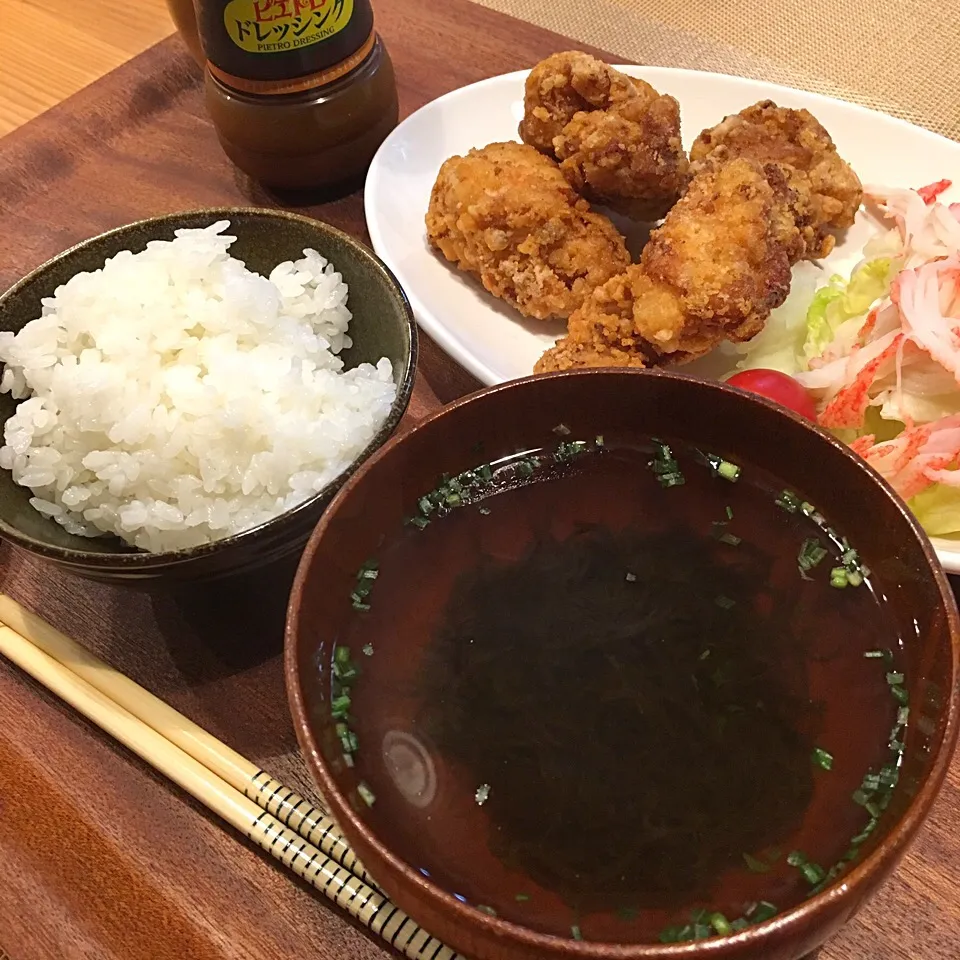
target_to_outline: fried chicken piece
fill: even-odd
[[[676,202],[688,179],[688,163],[680,138],[679,104],[673,97],[661,95],[643,80],[631,78],[591,56],[576,51],[555,54],[534,66],[525,84],[525,112],[519,128],[521,139],[560,161],[561,170],[575,189],[587,198],[641,220],[658,220]]]
[[[704,161],[724,162],[737,157],[744,157],[765,165],[776,164],[798,196],[794,213],[802,233],[806,249],[805,256],[815,258],[826,256],[834,247],[835,239],[829,231],[851,226],[862,199],[862,186],[855,172],[839,155],[829,133],[809,111],[778,107],[773,101],[765,100],[727,117],[718,125],[701,133],[691,149],[692,172],[696,172]]]
[[[588,204],[570,187],[555,162],[528,145],[510,142],[492,144],[449,159],[442,165],[432,191],[426,218],[428,242],[462,270],[478,275],[486,290],[512,304],[524,315],[540,319],[567,318],[597,286],[626,268],[631,261],[623,238],[608,218],[591,211]]]
[[[785,300],[791,279],[790,254],[802,242],[786,206],[794,197],[782,181],[775,187],[779,170],[767,171],[756,162],[742,158],[714,166],[707,164],[647,243],[639,263],[597,288],[568,322],[568,335],[542,357],[534,369],[536,373],[582,367],[643,367],[686,362],[706,353],[725,339],[744,341],[758,334],[771,311]]]
[[[522,140],[549,155],[554,155],[554,140],[577,113],[608,109],[618,103],[641,96],[648,101],[657,96],[656,91],[642,80],[634,80],[590,55],[576,51],[556,53],[541,61],[530,71],[525,84],[524,113],[519,129]]]

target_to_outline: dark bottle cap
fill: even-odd
[[[225,85],[246,93],[271,95],[297,92],[315,88],[337,80],[363,62],[374,45],[373,16],[370,0],[197,0],[199,33],[210,72]]]

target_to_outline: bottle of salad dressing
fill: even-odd
[[[225,152],[238,167],[263,185],[280,190],[306,190],[359,182],[380,144],[399,120],[395,77],[389,56],[375,29],[370,0],[196,0],[198,28],[206,61],[206,104]]]

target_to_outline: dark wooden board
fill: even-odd
[[[385,955],[380,946],[192,801],[6,663],[0,660],[0,907],[0,946],[15,960],[205,960],[209,958],[334,960],[374,960]],[[275,200],[240,176],[223,156],[204,113],[198,72],[175,37],[165,41],[0,142],[0,289],[73,242],[134,219],[171,211],[225,203],[277,205]],[[311,789],[289,723],[281,669],[278,625],[284,597],[270,582],[249,589],[215,589],[199,597],[143,594],[75,580],[4,546],[0,550],[0,587],[301,792]],[[531,64],[551,51],[581,45],[461,0],[378,0],[377,16],[397,69],[403,114],[452,88]],[[960,911],[952,879],[960,874],[960,781],[956,765],[932,818],[898,873],[867,910],[822,952],[823,960],[930,960],[959,954]],[[475,386],[466,374],[425,341],[418,385],[407,424]],[[304,209],[366,239],[361,196],[357,193]]]

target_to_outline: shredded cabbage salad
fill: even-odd
[[[870,240],[864,250],[864,258],[849,278],[834,276],[811,296],[803,296],[806,311],[785,304],[774,323],[744,349],[737,369],[768,367],[793,375],[816,400],[820,425],[834,432],[879,471],[909,503],[929,535],[960,534],[960,203],[944,204],[937,199],[951,183],[942,181],[917,190],[866,187],[866,201],[876,206],[889,228]]]

